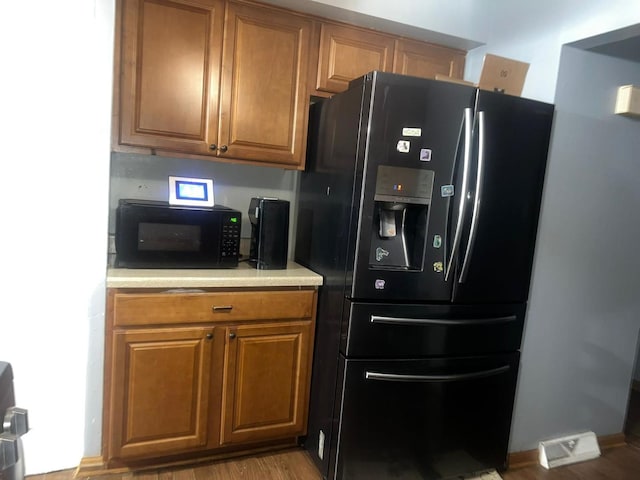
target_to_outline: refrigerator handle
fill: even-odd
[[[464,151],[463,176],[461,188],[459,209],[455,233],[448,264],[445,275],[445,281],[448,281],[458,249],[459,250],[463,227],[462,229],[466,204],[466,198],[468,187],[469,168],[471,153],[472,129],[472,108],[464,108]]]
[[[481,111],[478,114],[478,124],[479,128],[478,143],[478,158],[476,182],[474,207],[473,209],[471,225],[467,245],[458,283],[463,283],[466,278],[473,251],[473,246],[475,242],[477,234],[478,221],[482,199],[482,192],[484,169],[485,145],[484,136],[485,138],[485,112]]]
[[[500,367],[487,370],[472,372],[468,373],[436,375],[419,375],[399,374],[365,371],[365,379],[372,380],[398,382],[426,382],[431,383],[452,382],[461,381],[498,375],[502,374],[510,370],[510,365],[505,365]]]
[[[442,318],[414,318],[394,317],[371,315],[369,323],[380,324],[410,326],[417,325],[442,326],[479,326],[500,323],[514,322],[518,320],[516,315],[503,316],[499,317],[481,318],[450,319]]]

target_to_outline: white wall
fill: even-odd
[[[485,28],[495,26],[483,32],[486,45],[473,50],[468,56],[465,72],[465,79],[478,82],[485,52],[516,59],[531,63],[522,96],[553,103],[562,45],[635,24],[640,22],[640,2],[633,0],[565,0],[561,1],[547,0],[531,2],[515,2],[506,0],[479,3],[474,15],[478,22]]]
[[[32,430],[25,438],[27,473],[38,473],[76,466],[82,456],[99,455],[101,430],[102,340],[104,324],[104,279],[107,236],[112,39],[114,0],[36,0],[4,3],[0,20],[0,46],[4,68],[0,80],[3,166],[0,196],[4,218],[2,245],[5,256],[0,322],[2,339],[0,357],[14,365],[18,403],[30,411]],[[562,43],[640,22],[640,3],[635,0],[541,0],[534,2],[514,2],[510,0],[460,0],[445,2],[430,0],[395,0],[391,9],[387,0],[296,0],[296,8],[335,6],[417,28],[453,42],[486,43],[488,51],[532,62],[524,95],[544,100],[553,99]],[[466,78],[476,81],[483,49],[470,53]],[[524,348],[530,352],[540,347],[536,338],[526,335]],[[29,188],[18,183],[20,179],[30,180]]]
[[[101,398],[102,342],[108,199],[110,104],[112,73],[113,0],[35,0],[27,2],[4,2],[0,19],[0,57],[2,61],[0,80],[0,108],[2,151],[0,202],[2,213],[2,266],[3,284],[0,296],[0,358],[11,363],[14,370],[17,404],[29,410],[31,430],[24,438],[27,474],[76,466],[85,451],[85,427],[101,423],[99,415],[85,419],[86,404],[95,404]],[[96,444],[95,434],[87,444]]]
[[[549,160],[522,357],[511,444],[512,452],[534,448],[539,440],[587,430],[603,435],[622,433],[634,364],[640,321],[639,277],[640,257],[635,254],[640,233],[640,222],[636,221],[640,205],[640,191],[637,186],[640,170],[637,153],[640,149],[640,121],[613,115],[617,86],[640,83],[640,64],[566,47],[563,51],[556,96],[556,115]]]

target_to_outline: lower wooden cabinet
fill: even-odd
[[[315,317],[316,289],[189,292],[185,293],[149,292],[142,290],[109,289],[108,296],[105,367],[105,401],[103,455],[107,468],[165,460],[177,455],[213,455],[260,447],[280,440],[292,442],[306,430]],[[265,306],[253,317],[247,316],[252,297],[255,304]],[[221,316],[219,310],[212,308],[225,298],[228,316]],[[156,299],[163,308],[151,308]]]
[[[222,432],[222,444],[253,441],[297,435],[305,430],[307,407],[305,400],[310,367],[309,358],[311,331],[311,321],[267,325],[230,327],[226,329],[227,344],[225,350],[225,361],[223,387]]]
[[[118,331],[113,334],[113,370],[111,386],[111,394],[109,451],[111,457],[123,458],[170,454],[174,451],[206,446],[207,442],[208,403],[210,391],[213,328],[176,328],[168,329]]]

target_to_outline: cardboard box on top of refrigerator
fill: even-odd
[[[528,63],[515,60],[490,54],[486,54],[483,61],[483,65],[479,81],[477,85],[470,82],[438,74],[435,78],[439,80],[468,85],[477,87],[484,90],[495,91],[516,96],[521,96],[522,91],[529,67]]]
[[[528,70],[530,64],[523,62],[490,54],[486,54],[484,59],[478,87],[483,90],[496,91],[516,96],[520,96],[522,91]]]

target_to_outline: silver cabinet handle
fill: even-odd
[[[17,464],[19,459],[19,455],[18,436],[10,433],[0,433],[0,472]]]
[[[29,428],[28,423],[28,410],[18,407],[10,407],[6,410],[3,422],[3,433],[9,433],[20,436],[28,432]]]
[[[424,382],[429,383],[448,382],[452,382],[498,375],[508,371],[510,367],[508,364],[500,367],[492,369],[474,372],[460,374],[440,375],[419,375],[397,374],[365,371],[365,379],[369,380],[399,382]]]
[[[233,308],[233,306],[231,305],[222,305],[218,306],[212,306],[212,311],[215,312],[230,312]]]
[[[485,112],[481,111],[478,114],[479,135],[478,138],[478,157],[476,183],[475,198],[469,237],[461,270],[460,272],[459,283],[463,283],[465,281],[473,251],[473,246],[477,236],[478,220],[480,212],[482,197],[482,191],[484,171],[485,149],[485,143],[484,139],[485,133]]]
[[[516,321],[518,318],[514,315],[499,317],[463,319],[450,319],[428,318],[417,318],[395,317],[380,316],[372,315],[370,318],[370,323],[397,325],[447,325],[451,326],[462,325],[483,325]]]
[[[450,275],[455,257],[460,244],[463,229],[462,227],[466,204],[466,198],[468,187],[469,168],[471,153],[472,129],[472,108],[464,108],[464,115],[465,137],[464,151],[463,176],[461,190],[459,193],[460,199],[459,209],[454,239],[448,264],[445,275],[445,281],[447,281]]]

